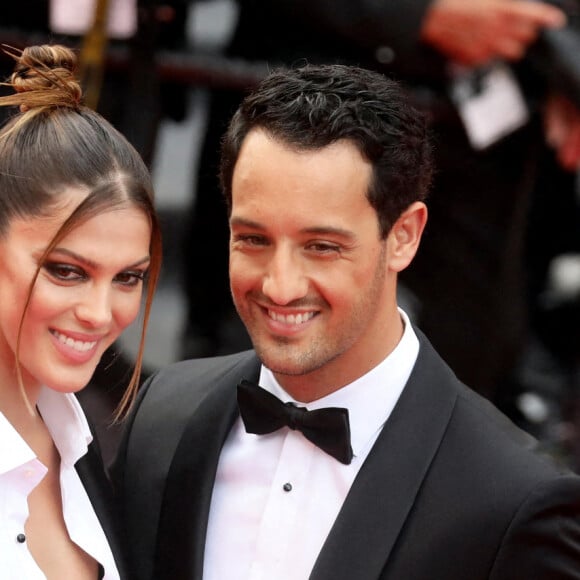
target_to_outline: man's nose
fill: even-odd
[[[274,304],[284,305],[288,304],[295,300],[302,298],[308,293],[308,280],[305,274],[303,266],[299,257],[289,249],[276,249],[269,260],[263,281],[262,291]]]

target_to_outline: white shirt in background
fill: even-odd
[[[96,4],[96,0],[50,0],[49,23],[51,31],[61,34],[81,36],[93,25]],[[112,38],[119,39],[127,39],[133,37],[137,29],[137,0],[108,0],[107,34]]]

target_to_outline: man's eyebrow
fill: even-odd
[[[242,217],[235,216],[230,219],[230,226],[248,227],[253,229],[264,230],[267,228],[258,222]]]
[[[51,252],[51,254],[63,255],[73,259],[79,262],[92,269],[96,269],[100,266],[96,262],[65,248],[55,247]],[[150,256],[148,255],[127,266],[127,268],[133,268],[138,267],[150,261]]]
[[[302,229],[301,232],[304,233],[324,235],[327,234],[335,235],[347,238],[354,238],[355,236],[353,232],[347,229],[334,226],[329,226],[321,225],[319,226],[310,226]],[[235,216],[230,219],[230,225],[235,226],[246,227],[259,230],[264,230],[267,228],[260,223],[250,219]]]
[[[309,227],[302,230],[303,233],[315,234],[324,235],[334,235],[350,239],[352,239],[356,237],[352,231],[346,229],[333,226],[315,226],[313,227]]]

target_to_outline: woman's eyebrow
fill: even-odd
[[[99,267],[99,264],[77,253],[65,248],[55,247],[50,254],[54,253],[64,255],[77,261],[80,262],[90,268],[95,269]],[[140,266],[150,261],[150,256],[148,255],[133,263],[128,265],[127,268],[132,268]]]

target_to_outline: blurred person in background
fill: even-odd
[[[72,3],[66,0],[24,0],[9,3],[5,6],[0,24],[0,41],[18,47],[29,44],[28,39],[59,41],[77,51],[79,62],[79,77],[85,92],[85,101],[124,134],[141,155],[150,168],[153,164],[159,124],[164,117],[180,122],[186,116],[186,87],[182,83],[160,78],[156,66],[156,58],[159,50],[179,50],[185,48],[189,0],[79,0]],[[4,78],[10,74],[12,65],[8,57],[1,55],[0,63]]]

